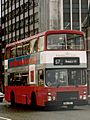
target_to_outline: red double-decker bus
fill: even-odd
[[[32,107],[41,106],[66,106],[70,108],[72,108],[77,105],[83,105],[87,104],[87,83],[86,74],[87,62],[85,46],[85,41],[83,32],[75,30],[49,30],[51,31],[46,31],[44,32],[22,40],[6,45],[5,60],[5,99],[13,105],[16,103],[31,105]]]

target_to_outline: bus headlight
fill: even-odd
[[[48,92],[48,95],[51,95],[51,92]]]
[[[81,99],[84,97],[81,95],[78,97]]]
[[[57,99],[55,98],[57,97],[53,96],[53,100]]]
[[[83,95],[83,100],[86,100],[87,98],[87,96],[85,95]]]
[[[48,101],[51,101],[52,99],[52,97],[50,96],[48,96]]]
[[[87,96],[85,95],[80,95],[79,98],[85,100],[87,99]]]
[[[84,91],[83,93],[86,94],[88,92]]]
[[[51,92],[48,92],[48,101],[51,101],[54,100],[52,101],[56,100],[55,94],[54,96]]]

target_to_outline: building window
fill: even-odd
[[[13,24],[12,27],[12,31],[16,30],[15,29],[15,24]]]
[[[20,27],[21,29],[24,25],[24,21],[22,19],[20,22]]]
[[[6,34],[8,34],[8,27],[6,27]]]
[[[79,15],[79,0],[74,0],[76,1],[72,1],[72,28],[75,29],[79,30],[80,29],[80,25],[79,18],[80,20]]]
[[[28,2],[24,4],[26,5],[24,7],[25,13],[28,9]]]
[[[15,3],[15,0],[12,0],[12,5],[16,4]]]
[[[4,11],[4,4],[2,4],[2,5],[1,8],[2,6],[2,11]]]
[[[17,22],[16,25],[16,29],[19,29],[19,22]]]
[[[21,34],[20,37],[20,39],[24,39],[24,34]]]
[[[88,21],[87,23],[88,19],[88,0],[81,0],[81,17],[82,27],[87,27]]]
[[[11,5],[11,0],[9,0],[9,8]]]
[[[11,24],[9,27],[9,34],[11,31]]]
[[[38,13],[39,12],[35,13],[35,22],[38,22],[39,18],[38,17]]]
[[[33,15],[31,15],[30,18],[30,24],[33,24]]]
[[[16,11],[16,16],[20,15],[19,14],[19,8],[17,8]]]
[[[25,20],[25,26],[28,26],[28,16]]]
[[[63,3],[63,18],[64,22],[63,20],[64,25],[64,29],[71,29],[70,20],[70,0],[64,0]]]
[[[20,8],[20,13],[22,14],[24,11],[24,6],[22,4]]]
[[[38,6],[39,0],[34,0],[34,5],[37,6]]]

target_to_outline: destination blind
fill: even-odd
[[[55,57],[54,60],[54,65],[79,65],[80,63],[79,57]]]

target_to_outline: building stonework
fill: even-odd
[[[1,21],[3,33],[2,40],[6,42],[6,44],[19,40],[20,40],[33,35],[40,32],[52,29],[75,29],[82,30],[82,28],[83,24],[87,17],[88,12],[89,0],[2,0],[1,3],[2,4],[1,9]]]

